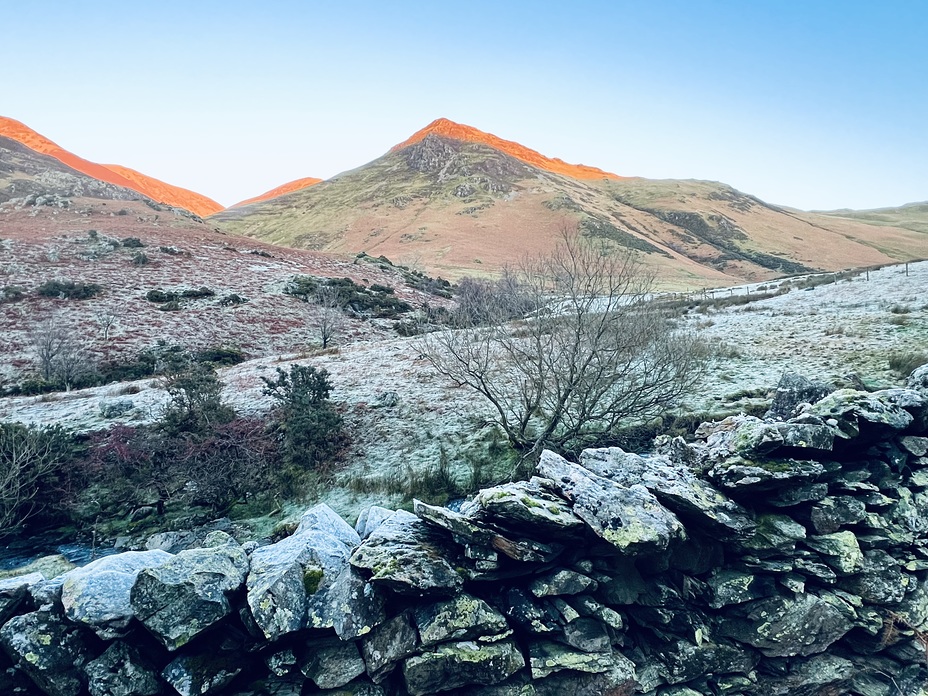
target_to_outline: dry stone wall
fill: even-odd
[[[816,388],[795,376],[784,379],[768,419],[741,416],[701,425],[696,443],[659,437],[655,454],[637,455],[615,448],[586,450],[575,463],[545,451],[531,480],[484,489],[455,510],[416,503],[413,512],[370,508],[353,528],[323,505],[307,510],[294,534],[276,543],[241,545],[222,531],[212,533],[203,546],[172,554],[161,551],[128,552],[101,559],[49,581],[37,573],[0,582],[1,693],[110,696],[182,694],[412,696],[650,695],[811,696],[817,695],[912,696],[928,692],[928,371],[928,366],[914,373],[906,387],[875,392],[824,390],[813,404],[801,403]]]

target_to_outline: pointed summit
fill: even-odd
[[[391,148],[391,152],[398,151],[421,141],[430,135],[434,135],[459,141],[476,143],[493,148],[532,166],[543,170],[581,180],[611,179],[618,180],[624,177],[593,167],[580,164],[569,164],[557,158],[549,158],[540,153],[515,142],[506,140],[467,125],[457,123],[445,118],[438,118],[403,142]]]
[[[62,148],[52,141],[20,122],[0,115],[0,136],[13,140],[38,153],[50,156],[77,171],[98,180],[135,191],[158,202],[188,210],[202,217],[215,213],[223,209],[222,205],[204,196],[180,187],[174,186],[119,165],[101,165],[82,158]]]

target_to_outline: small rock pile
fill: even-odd
[[[324,505],[307,510],[294,534],[271,545],[239,544],[222,530],[211,533],[201,549],[130,552],[104,558],[51,580],[32,574],[0,582],[0,643],[9,659],[0,666],[0,693],[69,696],[236,694],[242,696],[352,695],[591,696],[644,693],[656,696],[808,696],[832,694],[883,696],[928,695],[928,366],[914,372],[906,388],[870,392],[834,390],[811,404],[802,401],[812,387],[787,377],[767,418],[740,416],[700,426],[697,443],[659,437],[655,454],[637,455],[615,448],[585,450],[576,463],[545,451],[533,479],[484,489],[455,510],[416,502],[413,512],[369,508],[353,528]]]

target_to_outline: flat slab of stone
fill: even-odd
[[[454,557],[455,552],[440,534],[417,516],[405,511],[399,510],[382,523],[353,553],[350,560],[352,565],[370,573],[370,582],[387,587],[401,594],[417,595],[434,594],[452,594],[463,585],[463,579],[447,559]]]
[[[631,486],[637,483],[644,485],[665,506],[689,523],[702,528],[721,538],[739,538],[751,533],[755,526],[753,518],[746,509],[694,474],[690,469],[663,456],[644,456],[628,453],[619,448],[584,449],[578,461],[582,467],[624,486]]]
[[[666,549],[671,540],[685,537],[684,528],[677,516],[662,505],[653,494],[641,485],[623,486],[570,462],[556,454],[547,450],[542,453],[538,466],[539,474],[551,481],[557,493],[571,502],[574,514],[583,519],[593,532],[626,554],[633,555],[657,552]]]
[[[427,647],[440,643],[454,640],[459,641],[500,634],[509,630],[509,626],[503,616],[484,601],[462,592],[449,600],[435,603],[418,608],[413,612],[418,629],[422,646]]]
[[[546,641],[536,641],[529,644],[530,667],[532,679],[542,679],[558,671],[565,670],[593,673],[606,672],[613,666],[613,656],[611,652],[597,653],[590,653],[577,650],[557,643]]]
[[[469,685],[487,685],[501,682],[525,666],[525,659],[514,640],[487,644],[467,641],[442,644],[434,650],[407,659],[403,666],[403,676],[410,696],[424,696]]]

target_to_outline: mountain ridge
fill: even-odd
[[[75,170],[98,180],[135,191],[156,201],[174,207],[182,208],[202,217],[221,211],[223,206],[203,195],[159,180],[124,166],[99,164],[85,159],[66,150],[48,138],[16,120],[8,117],[0,116],[0,136],[9,138],[40,154],[50,156]]]

